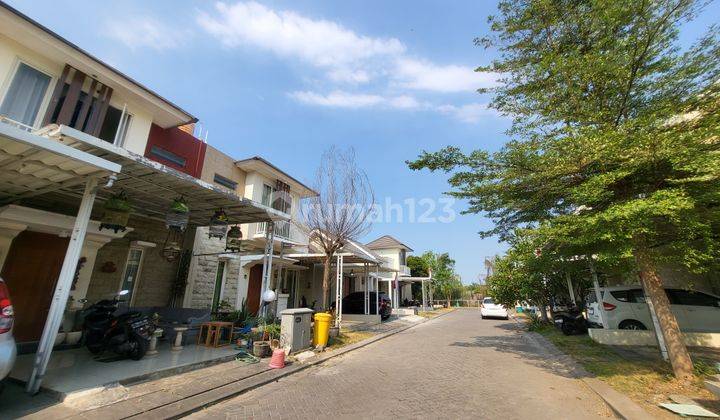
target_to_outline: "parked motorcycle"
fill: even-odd
[[[582,311],[576,306],[573,306],[564,311],[556,312],[554,315],[554,320],[555,326],[559,328],[563,333],[565,335],[576,335],[585,334],[587,331],[587,322],[583,315]]]
[[[107,350],[127,357],[133,360],[139,360],[143,358],[147,350],[151,336],[154,331],[154,326],[148,317],[139,312],[129,311],[118,315],[114,315],[121,301],[120,297],[126,295],[129,291],[123,290],[112,299],[101,300],[83,310],[84,323],[83,334],[86,346],[91,353],[98,354]]]

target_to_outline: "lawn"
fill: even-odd
[[[699,376],[690,385],[685,385],[674,379],[670,365],[661,359],[653,360],[630,360],[624,357],[611,347],[599,344],[591,340],[588,335],[576,336],[566,336],[552,326],[544,326],[535,330],[546,337],[561,350],[575,359],[589,372],[604,381],[617,390],[629,396],[642,405],[652,413],[659,414],[657,404],[663,402],[668,402],[668,395],[680,394],[698,401],[702,401],[704,406],[714,412],[720,412],[720,401],[704,388],[702,381],[704,376],[713,372],[704,362],[696,360],[696,372]]]
[[[333,350],[341,348],[346,346],[366,339],[371,337],[375,335],[375,333],[368,331],[351,331],[341,330],[338,337],[333,337],[329,338],[328,346],[325,348],[328,350]]]

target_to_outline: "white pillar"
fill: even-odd
[[[427,311],[427,304],[425,286],[425,279],[421,280],[422,299],[423,311]]]
[[[84,241],[96,194],[98,181],[95,177],[87,181],[61,270],[58,279],[47,318],[35,357],[32,371],[26,389],[31,394],[37,393],[46,370],[57,334],[60,327],[72,284],[81,250]]]
[[[368,315],[370,310],[369,297],[369,282],[370,282],[368,265],[366,262],[364,265],[364,281],[365,285],[364,292],[364,315]]]
[[[266,227],[265,240],[266,240],[262,274],[262,284],[260,294],[260,307],[263,315],[267,315],[267,306],[264,301],[263,296],[266,290],[268,290],[271,274],[272,276],[272,265],[274,234],[274,222],[271,221],[266,223]]]
[[[376,302],[376,315],[379,315],[379,292],[380,294],[379,285],[379,280],[378,271],[379,267],[377,265],[376,267],[375,278],[375,282]]]
[[[342,321],[342,307],[343,285],[343,256],[339,254],[336,258],[336,323],[338,327]]]

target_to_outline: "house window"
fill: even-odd
[[[219,185],[223,186],[232,190],[235,190],[237,186],[237,182],[222,176],[216,173],[214,176],[214,182]]]
[[[129,114],[109,105],[98,137],[98,138],[117,145],[121,147],[124,143],[132,117],[133,116]]]
[[[185,167],[186,163],[186,159],[162,148],[157,146],[151,146],[150,154],[154,156],[162,159],[179,166]]]
[[[143,248],[130,248],[125,268],[120,286],[120,290],[128,290],[127,301],[132,305],[134,295],[137,288],[143,256]]]
[[[405,249],[401,249],[400,253],[399,264],[402,265],[406,265],[406,251]]]
[[[287,214],[290,214],[291,205],[292,199],[290,195],[290,186],[286,183],[276,179],[276,185],[274,190],[272,207],[275,209]]]
[[[51,79],[48,75],[21,62],[18,67],[0,108],[0,115],[5,116],[10,119],[26,126],[27,128],[34,127],[38,116],[39,110],[44,99]]]
[[[218,309],[221,300],[223,289],[223,285],[225,277],[225,269],[226,261],[220,260],[218,263],[218,267],[216,273],[215,284],[211,311],[215,313]]]
[[[261,203],[266,206],[270,206],[271,205],[272,195],[272,187],[271,187],[267,185],[263,185],[263,190],[262,194]]]

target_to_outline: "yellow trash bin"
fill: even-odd
[[[332,315],[327,313],[317,313],[313,316],[315,321],[313,335],[313,346],[326,346],[328,342],[329,334],[329,330],[332,319]]]

